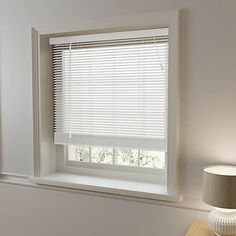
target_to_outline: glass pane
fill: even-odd
[[[134,166],[138,166],[138,150],[135,150],[129,149],[120,148],[115,150],[115,163],[118,165]]]
[[[92,162],[97,163],[112,164],[113,162],[113,148],[107,147],[91,147],[91,154]]]
[[[69,145],[68,148],[68,156],[69,160],[76,161],[85,162],[89,162],[89,147],[87,146],[73,145]]]
[[[156,168],[160,169],[164,169],[165,167],[165,152],[151,151],[140,150],[140,167]]]

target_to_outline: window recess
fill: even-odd
[[[79,35],[71,36],[79,33],[72,32],[63,34],[40,34],[33,29],[32,34],[34,129],[34,176],[31,180],[38,184],[51,185],[71,189],[77,189],[136,197],[174,201],[179,200],[178,187],[178,82],[179,71],[178,67],[179,47],[178,30],[179,26],[178,11],[159,13],[152,17],[137,17],[135,24],[146,30],[141,30],[92,34],[84,34],[87,29],[82,27]],[[114,23],[114,28],[120,29],[125,26]],[[109,28],[104,24],[101,28]],[[94,30],[99,30],[95,25]],[[156,25],[154,29],[149,28]]]

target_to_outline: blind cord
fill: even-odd
[[[69,95],[69,138],[71,139],[72,128],[71,127],[71,106],[72,108],[71,99],[71,86],[72,88],[71,81],[71,52],[72,54],[71,46],[71,42],[69,45],[69,92],[70,90]]]
[[[156,49],[157,55],[162,72],[163,70],[164,72],[164,67],[161,61],[159,53],[157,46],[157,42],[156,41],[155,36],[153,36],[154,44]]]

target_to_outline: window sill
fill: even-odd
[[[107,178],[94,176],[80,175],[60,173],[56,173],[51,175],[42,177],[35,177],[31,178],[31,181],[36,184],[43,185],[60,187],[72,189],[76,189],[95,192],[105,193],[117,195],[127,196],[139,198],[152,199],[164,201],[174,202],[178,202],[181,198],[179,196],[175,196],[168,194],[166,186],[152,183],[141,182],[124,180]]]

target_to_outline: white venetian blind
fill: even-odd
[[[123,32],[55,38],[49,39],[53,47],[54,100],[54,144],[76,144],[99,145],[116,146],[167,151],[167,109],[168,87],[168,28]]]

